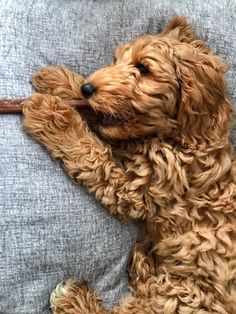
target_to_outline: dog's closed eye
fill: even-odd
[[[139,71],[142,76],[144,76],[148,74],[149,73],[149,69],[144,65],[140,63],[137,63],[135,66]]]

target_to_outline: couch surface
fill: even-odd
[[[52,159],[46,151],[22,131],[20,115],[0,115],[0,294],[0,314],[50,314],[48,299],[50,292],[58,282],[69,277],[79,280],[88,279],[102,296],[106,306],[110,308],[127,290],[127,279],[126,268],[130,250],[137,237],[137,229],[134,224],[123,224],[110,217],[102,207],[81,187],[73,185],[62,169],[59,162]],[[33,91],[29,81],[30,75],[39,68],[50,65],[64,65],[85,75],[113,60],[113,49],[119,44],[127,41],[141,33],[158,33],[167,20],[176,15],[186,15],[193,24],[198,35],[209,43],[212,48],[230,64],[227,76],[229,94],[235,104],[236,97],[236,14],[236,4],[234,0],[203,0],[196,1],[174,0],[134,0],[130,1],[80,0],[2,0],[0,4],[0,97],[16,98],[29,96]],[[236,144],[236,131],[231,136]]]

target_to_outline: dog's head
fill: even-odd
[[[184,17],[177,17],[171,21],[163,32],[158,35],[143,35],[132,41],[119,47],[115,52],[114,61],[111,65],[95,72],[86,79],[81,89],[82,93],[99,117],[99,131],[102,136],[114,140],[119,140],[143,137],[149,135],[157,135],[163,137],[174,138],[184,145],[198,145],[215,141],[224,134],[227,127],[228,116],[231,112],[230,104],[226,97],[226,88],[224,78],[226,65],[208,49],[202,41],[196,39],[191,27]]]

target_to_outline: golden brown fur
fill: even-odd
[[[182,16],[171,21],[163,32],[157,36],[151,35],[141,36],[117,49],[115,62],[106,68],[99,70],[86,79],[64,68],[48,68],[40,70],[33,79],[36,90],[54,95],[37,94],[24,103],[25,129],[50,150],[53,157],[61,158],[70,176],[87,187],[111,214],[125,220],[141,219],[143,239],[134,248],[130,270],[132,294],[110,311],[105,311],[96,296],[86,284],[79,284],[69,281],[56,287],[51,297],[53,313],[88,314],[173,314],[236,313],[236,160],[228,139],[232,109],[226,94],[224,75],[226,67],[222,60],[213,54],[202,41],[196,39],[191,28]],[[96,92],[87,100],[97,123],[93,133],[80,114],[68,106],[66,100],[80,97],[80,87],[83,82],[90,83],[96,87]]]

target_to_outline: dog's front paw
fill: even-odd
[[[75,115],[76,113],[66,102],[55,96],[39,94],[37,93],[23,103],[23,109],[24,119],[23,124],[26,131],[35,137],[40,138],[47,137],[52,138],[56,133],[59,137],[62,132],[66,132],[68,128],[73,126],[75,119]],[[78,115],[77,118],[78,121]]]
[[[57,96],[64,99],[81,98],[80,88],[83,83],[84,79],[81,75],[71,71],[65,67],[46,67],[41,69],[32,76],[32,83],[38,93],[49,94]]]
[[[104,313],[100,306],[100,299],[96,295],[89,287],[87,283],[83,283],[79,284],[76,283],[72,280],[68,280],[61,283],[55,288],[51,294],[50,299],[51,306],[54,314],[64,314],[68,313],[73,314],[100,314]]]

